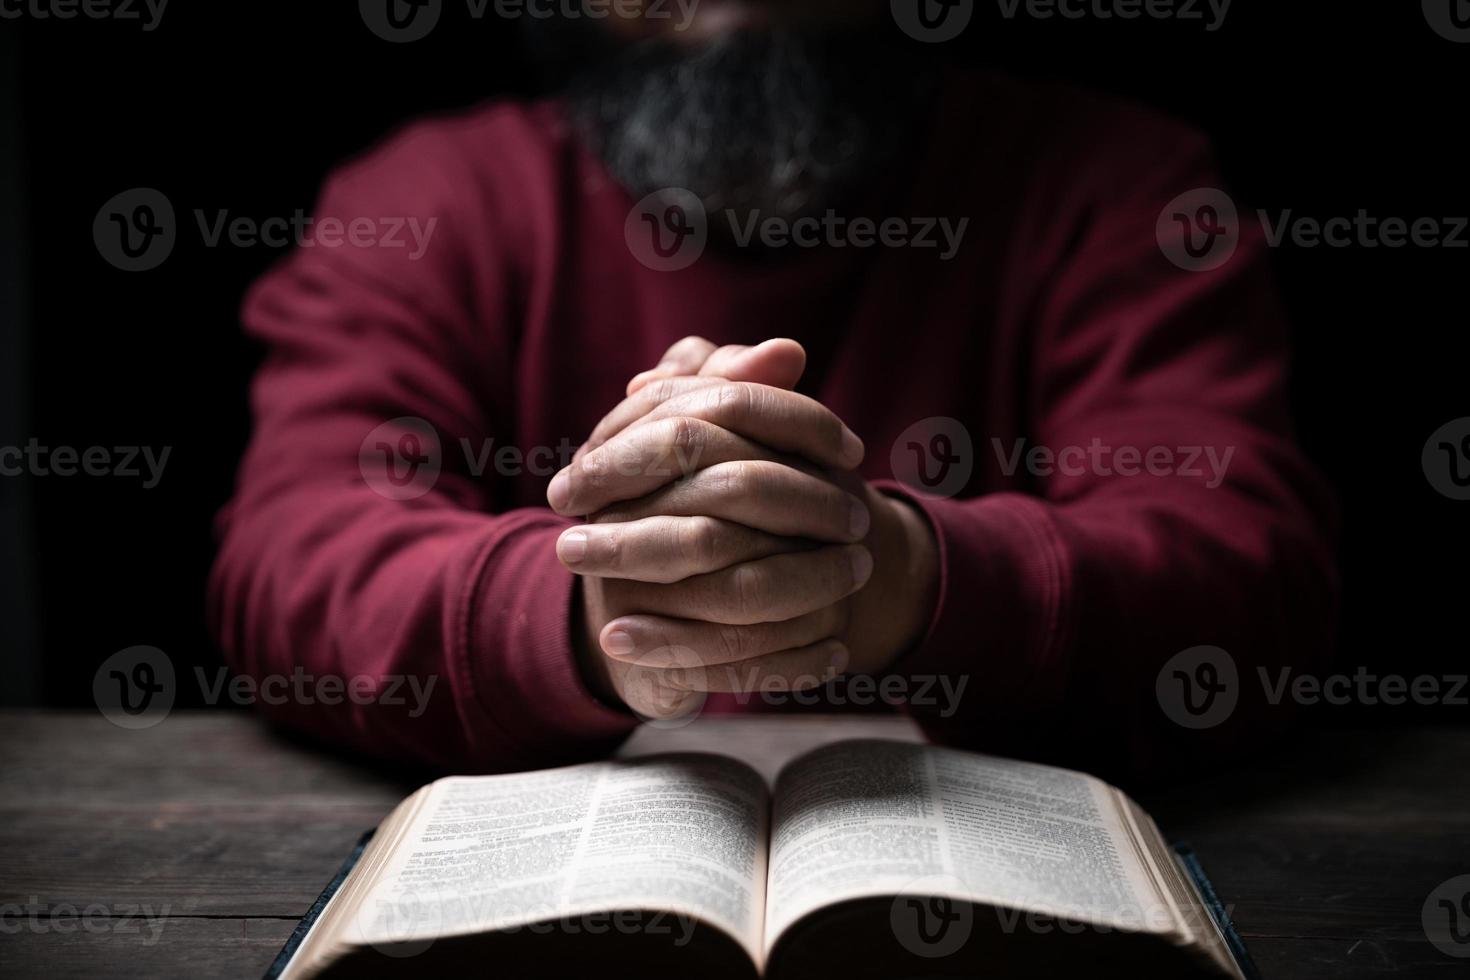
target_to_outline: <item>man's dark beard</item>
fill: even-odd
[[[671,187],[692,190],[712,213],[726,209],[789,219],[822,213],[871,180],[913,136],[933,80],[919,55],[877,33],[825,32],[788,28],[742,31],[688,47],[662,40],[620,45],[598,31],[564,26],[558,30],[578,32],[578,64],[566,89],[577,127],[611,172],[636,198]]]

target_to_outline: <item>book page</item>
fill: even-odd
[[[767,952],[788,925],[822,906],[853,898],[895,895],[937,895],[1134,930],[1167,933],[1178,928],[1172,911],[1145,871],[1130,832],[1123,826],[1107,784],[1081,773],[938,747],[866,740],[827,747],[791,764],[778,781],[773,814],[766,936]]]
[[[649,910],[672,913],[662,923],[677,940],[701,920],[724,930],[757,957],[762,929],[768,796],[759,775],[732,760],[694,755],[591,764],[524,774],[443,779],[429,787],[422,805],[354,911],[344,937],[355,946],[421,942],[444,936],[520,928],[548,922],[589,931],[619,928],[610,911]],[[604,913],[594,924],[584,917]]]

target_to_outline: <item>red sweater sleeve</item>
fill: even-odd
[[[1155,228],[1165,205],[1187,190],[1222,187],[1203,139],[1158,121],[1103,118],[1083,139],[1096,155],[1041,186],[1037,221],[1017,246],[1046,262],[1024,332],[1030,347],[1019,389],[1027,393],[1028,450],[1041,446],[1067,459],[1036,467],[1030,492],[1000,492],[969,499],[913,498],[937,531],[942,567],[939,605],[927,637],[899,668],[913,677],[970,675],[957,707],[914,709],[937,736],[1017,754],[1043,754],[1094,767],[1151,769],[1178,755],[1244,745],[1279,728],[1288,706],[1269,704],[1259,671],[1318,669],[1330,649],[1336,591],[1331,500],[1293,443],[1286,407],[1287,343],[1259,227],[1245,216],[1235,255],[1214,271],[1184,271],[1165,258]],[[1224,649],[1235,667],[1237,706],[1222,723],[1201,729],[1179,726],[1164,709],[1156,681],[1170,657],[1202,644]],[[1123,449],[1146,454],[1161,446],[1152,475]],[[976,435],[976,453],[1015,453]],[[1100,465],[1078,454],[1095,448]]]
[[[476,197],[474,175],[456,170],[456,149],[439,124],[419,127],[331,179],[316,210],[315,237],[262,280],[245,301],[245,330],[267,346],[267,358],[252,388],[254,435],[240,471],[236,496],[218,518],[220,548],[210,586],[211,619],[234,671],[257,679],[304,677],[288,689],[307,693],[261,700],[261,707],[291,727],[368,752],[472,770],[533,766],[600,752],[633,728],[633,716],[601,706],[586,690],[573,662],[569,634],[573,579],[555,560],[553,541],[566,524],[545,508],[492,512],[496,477],[475,475],[459,440],[478,447],[501,434],[506,407],[494,399],[514,349],[511,291],[516,268],[504,243],[486,239],[481,221],[457,220],[467,209],[505,204]],[[441,468],[402,494],[372,475],[372,432],[402,417],[424,438],[412,447]],[[490,280],[463,267],[470,253],[492,256]],[[325,222],[372,221],[355,241]],[[356,697],[343,697],[323,682],[357,687]],[[385,440],[391,447],[408,431],[389,428]]]

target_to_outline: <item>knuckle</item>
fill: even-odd
[[[667,448],[687,459],[702,451],[708,436],[706,425],[699,420],[685,416],[676,416],[667,422],[668,433]]]
[[[759,613],[763,604],[767,585],[767,575],[756,565],[744,565],[735,569],[730,578],[730,588],[733,610],[742,621],[749,621]]]
[[[718,497],[730,496],[738,491],[738,463],[723,463],[705,469],[691,476],[691,480],[695,480],[709,493]]]
[[[726,662],[736,662],[746,659],[749,648],[749,640],[746,630],[739,626],[722,626],[716,631],[715,638],[719,653]]]
[[[638,397],[647,410],[651,410],[675,397],[678,393],[678,385],[674,380],[667,378],[661,378],[647,385],[638,393]]]
[[[735,461],[723,468],[723,492],[732,496],[741,496],[752,495],[758,492],[762,479],[762,470],[756,461]]]
[[[700,568],[712,568],[719,562],[721,550],[721,535],[718,522],[711,518],[699,516],[679,525],[679,534],[683,536],[678,545],[680,553]]]
[[[602,543],[601,550],[602,563],[608,570],[615,571],[619,570],[623,567],[626,555],[624,532],[616,525],[610,525],[601,533]]]
[[[612,463],[612,459],[606,448],[599,448],[590,452],[582,458],[578,468],[573,470],[574,486],[578,475],[583,486],[590,487],[600,486],[606,479]]]
[[[752,415],[755,408],[755,399],[751,385],[731,382],[718,386],[715,397],[716,405],[721,417],[733,420],[746,420]]]

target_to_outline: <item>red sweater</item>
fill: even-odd
[[[675,339],[694,333],[724,344],[792,336],[811,354],[801,389],[830,407],[867,441],[866,477],[891,478],[891,449],[908,426],[933,416],[960,419],[974,444],[973,475],[958,496],[916,500],[934,524],[942,556],[940,600],[928,637],[897,666],[904,677],[969,676],[957,711],[911,708],[937,737],[997,751],[1037,756],[1054,743],[1145,766],[1189,733],[1167,721],[1154,691],[1161,664],[1200,643],[1226,648],[1240,670],[1241,707],[1205,740],[1237,743],[1282,714],[1264,704],[1257,667],[1313,669],[1329,649],[1334,591],[1327,495],[1292,443],[1286,403],[1286,337],[1258,228],[1243,228],[1237,253],[1216,271],[1183,271],[1163,255],[1154,230],[1164,204],[1187,190],[1221,184],[1201,136],[1142,110],[1064,89],[980,76],[952,83],[911,158],[891,174],[874,214],[970,220],[959,254],[944,262],[934,248],[787,249],[782,263],[749,263],[711,251],[680,272],[648,269],[624,242],[631,199],[570,136],[558,104],[502,104],[415,125],[329,179],[316,217],[436,220],[426,250],[323,243],[298,250],[260,281],[244,305],[244,325],[269,351],[252,391],[256,426],[233,500],[219,517],[221,545],[211,584],[211,617],[230,664],[245,675],[371,678],[376,695],[296,698],[269,710],[286,723],[375,755],[407,757],[463,771],[541,766],[604,752],[634,726],[627,712],[595,702],[577,673],[570,638],[575,579],[557,562],[553,543],[567,524],[544,505],[549,452],[561,459]],[[358,454],[372,429],[400,416],[423,419],[440,441],[441,472],[427,494],[397,501],[368,485]],[[1056,471],[1011,465],[1019,439],[1025,450],[1100,447],[1118,455]],[[1111,463],[1164,446],[1184,474],[1122,476]],[[531,467],[476,465],[487,447],[531,453]],[[387,686],[406,676],[434,685],[424,705]],[[1201,455],[1186,469],[1195,446],[1229,462],[1222,476]]]

